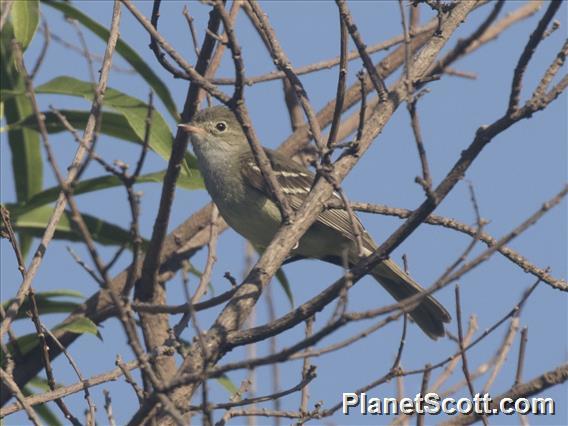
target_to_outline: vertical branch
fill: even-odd
[[[183,72],[175,68],[167,59],[165,53],[162,52],[156,38],[151,37],[149,47],[153,52],[160,65],[174,76],[174,78],[186,78],[186,74]],[[156,29],[157,29],[159,17],[160,17],[160,10],[161,0],[154,0],[151,18],[151,25]],[[124,4],[128,7],[127,3]]]
[[[550,22],[560,7],[563,2],[554,1],[549,3],[548,8],[530,37],[521,55],[515,68],[507,112],[508,116],[512,114],[519,108],[520,95],[523,77],[527,66],[531,59],[537,47],[544,37],[543,36]]]
[[[255,368],[251,367],[248,372],[246,380],[241,383],[241,388],[239,389],[240,399],[245,392],[248,392],[249,398],[254,398],[256,390],[256,379],[257,377]],[[246,241],[244,264],[242,279],[244,280],[254,265],[254,256],[255,252],[254,248],[250,242]],[[257,357],[257,344],[253,342],[247,346],[247,359],[253,359]],[[247,322],[247,328],[252,328],[256,326],[257,305],[252,310]],[[254,416],[247,416],[247,426],[255,426],[256,422]],[[271,296],[272,287],[270,285],[267,290],[267,298]],[[255,409],[256,405],[252,403],[251,408]]]
[[[366,49],[366,45],[363,41],[359,32],[350,13],[345,0],[336,0],[336,3],[339,9],[342,20],[344,21],[353,40],[358,50],[359,54],[368,73],[372,83],[378,95],[380,103],[385,102],[388,96],[388,90],[383,79],[375,67]]]
[[[426,364],[424,368],[424,370],[421,387],[420,394],[422,396],[426,395],[430,378],[431,372],[431,364]],[[424,426],[425,418],[425,414],[418,414],[417,417],[417,426]]]
[[[419,156],[422,172],[422,177],[416,177],[416,182],[420,184],[424,190],[427,196],[431,197],[433,196],[432,187],[432,180],[428,161],[423,141],[420,125],[416,107],[418,99],[418,97],[411,96],[413,97],[407,102],[407,107],[411,120],[411,127],[413,132],[416,145]]]
[[[509,329],[503,340],[503,342],[497,353],[493,359],[492,366],[493,368],[490,376],[483,387],[481,394],[489,393],[490,390],[497,376],[505,362],[519,328],[520,319],[518,314],[514,315],[511,321]]]
[[[155,304],[165,304],[166,298],[166,292],[164,286],[158,279],[158,272],[175,192],[176,184],[181,169],[181,165],[188,145],[188,139],[185,133],[178,129],[173,145],[164,179],[158,212],[155,219],[151,239],[142,267],[141,279],[135,285],[135,297],[138,301]],[[149,314],[139,313],[146,346],[150,351],[164,344],[169,338],[169,318],[167,314]],[[196,73],[204,76],[216,41],[211,35],[206,34],[195,69]],[[197,109],[199,100],[199,85],[192,83],[189,88],[182,116],[182,120],[189,121]],[[164,379],[171,378],[176,370],[175,360],[170,355],[156,359],[155,364],[160,376]],[[210,33],[216,34],[220,24],[220,20],[216,11],[211,11],[208,27]],[[156,28],[160,0],[154,2],[153,17],[155,16],[154,29]],[[151,42],[156,44],[155,52],[157,56],[163,55],[160,51],[155,37],[151,36]],[[132,12],[133,8],[130,2],[122,1]]]
[[[226,43],[218,43],[209,65],[205,73],[205,79],[213,79],[214,76],[221,63],[222,58],[225,51]],[[242,1],[232,1],[231,8],[229,14],[229,18],[228,22],[233,25],[242,6]],[[206,96],[209,98],[212,96],[210,94],[202,90],[201,89],[199,97],[199,103]]]
[[[360,71],[357,75],[359,80],[360,88],[360,94],[361,104],[359,112],[359,121],[357,129],[356,138],[357,142],[361,140],[363,134],[365,123],[366,112],[367,106],[366,100],[367,96],[365,84],[365,79],[364,72]]]
[[[460,295],[459,285],[456,285],[455,289],[456,309],[456,319],[458,327],[458,342],[462,360],[462,368],[464,376],[466,380],[469,391],[472,398],[475,396],[475,391],[472,382],[471,376],[469,370],[467,358],[465,352],[464,340],[464,336],[462,326],[461,308]],[[488,425],[486,417],[482,416],[481,418],[485,426]]]
[[[406,15],[404,12],[403,0],[399,0],[399,6],[404,37],[405,61],[405,82],[407,89],[408,96],[407,101],[407,107],[411,120],[411,125],[422,169],[422,177],[417,177],[416,182],[420,184],[428,197],[433,197],[432,186],[432,180],[422,137],[419,120],[416,107],[418,96],[414,96],[414,83],[412,79],[411,60],[412,54],[410,32],[406,22]],[[412,10],[417,9],[415,6]]]
[[[331,150],[336,142],[342,112],[344,103],[346,87],[347,68],[348,64],[347,58],[348,36],[347,27],[340,15],[339,23],[340,25],[340,53],[339,72],[335,105],[332,121],[327,143],[327,148]]]
[[[210,234],[208,244],[208,254],[205,268],[200,278],[199,284],[191,299],[191,304],[194,304],[200,301],[206,290],[210,282],[213,266],[217,259],[216,252],[218,233],[218,227],[219,213],[217,208],[213,206],[211,214],[210,229]]]
[[[192,43],[196,57],[199,57],[200,51],[198,44],[196,32],[193,22],[194,20],[189,11],[188,5],[186,4],[183,8],[182,13],[185,18],[189,28],[192,41]]]
[[[522,376],[524,365],[525,358],[526,346],[528,339],[528,328],[524,327],[521,332],[521,336],[517,366],[514,384],[513,385],[513,389],[517,388],[521,385],[522,381]],[[522,426],[528,426],[528,422],[525,415],[519,414],[519,419]]]
[[[267,17],[263,12],[258,3],[249,0],[247,4],[252,21],[263,38],[265,38],[267,46],[269,46],[269,52],[276,65],[286,76],[295,91],[306,116],[314,140],[320,152],[324,152],[324,146],[321,134],[321,129],[315,113],[308,98],[307,93],[300,80],[294,71],[291,62],[283,50]]]
[[[73,26],[76,32],[79,39],[82,51],[82,55],[83,55],[87,62],[87,67],[89,75],[90,81],[91,83],[95,84],[96,80],[96,75],[94,66],[93,61],[93,56],[90,51],[81,28],[77,22],[77,21],[73,19],[69,19],[69,21]],[[34,75],[32,71],[32,76]]]
[[[301,388],[301,395],[300,412],[304,414],[308,414],[309,391],[308,384]],[[302,381],[307,382],[310,374],[313,374],[313,368],[310,361],[310,357],[306,356],[303,361],[302,372]],[[315,321],[315,317],[311,316],[306,320],[305,333],[305,338],[308,339],[312,336],[313,332],[313,325]],[[299,424],[303,424],[300,421]]]
[[[302,109],[295,91],[288,79],[282,79],[282,83],[285,101],[288,110],[292,131],[294,132],[302,126],[304,122]]]
[[[43,64],[51,41],[51,33],[48,25],[46,20],[42,18],[42,23],[43,37],[44,41],[40,52],[37,59],[30,73],[30,78],[33,80],[37,74],[37,73]]]
[[[268,286],[266,293],[266,298],[268,313],[268,318],[270,322],[274,321],[277,317],[273,299],[272,286]],[[276,393],[280,391],[280,371],[278,363],[274,363],[270,366],[272,378],[272,392]],[[276,335],[270,337],[269,342],[270,354],[274,355],[277,351],[277,340]],[[274,410],[280,410],[280,399],[273,399],[273,406]],[[280,422],[280,418],[274,418],[274,426],[279,426]]]
[[[410,99],[414,98],[413,97],[414,86],[411,77],[411,57],[412,53],[411,48],[411,42],[409,30],[406,21],[406,14],[404,13],[404,9],[403,0],[398,0],[401,18],[401,22],[403,31],[404,42],[405,60],[404,72],[405,71],[407,89]]]
[[[400,401],[404,396],[404,376],[402,375],[397,375],[396,380],[396,388],[397,390],[396,395],[396,399]],[[396,424],[398,422],[404,426],[408,426],[409,422],[409,419],[407,415],[399,412],[399,416],[394,420],[392,424]]]
[[[104,404],[105,412],[106,412],[109,426],[116,426],[116,424],[113,413],[112,406],[112,402],[111,398],[110,393],[107,389],[104,389],[103,392],[105,400]]]
[[[403,351],[406,341],[407,327],[408,319],[408,315],[404,313],[403,320],[403,325],[402,332],[397,353],[394,361],[390,371],[394,373],[401,371],[400,363]]]
[[[515,377],[515,381],[513,387],[521,385],[524,366],[526,346],[528,339],[528,328],[524,327],[521,332],[521,337],[519,349],[517,368]]]

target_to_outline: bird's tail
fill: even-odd
[[[388,259],[379,264],[371,271],[371,275],[398,301],[405,299],[423,291],[423,288],[398,267],[392,260]],[[447,311],[434,297],[428,296],[422,300],[420,304],[410,312],[411,317],[428,336],[433,339],[444,336],[445,332],[444,325],[452,319]]]

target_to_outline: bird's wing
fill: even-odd
[[[275,151],[265,148],[266,155],[270,161],[274,174],[290,204],[291,208],[295,210],[299,209],[309,192],[314,182],[315,175],[302,165]],[[325,209],[318,218],[318,222],[340,233],[355,242],[351,219],[345,209]],[[262,192],[265,196],[275,202],[274,196],[267,186],[261,172],[251,152],[241,157],[242,166],[241,173],[249,185]],[[372,251],[376,246],[372,239],[365,230],[359,219],[354,216],[362,232],[363,246]],[[333,196],[341,201],[340,195],[335,192]]]

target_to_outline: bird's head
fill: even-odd
[[[203,110],[196,114],[191,122],[179,124],[178,127],[189,133],[193,146],[197,149],[211,149],[232,150],[247,147],[248,143],[240,124],[235,115],[231,110],[224,106],[215,106]]]

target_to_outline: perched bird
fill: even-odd
[[[223,217],[230,226],[259,249],[267,247],[281,224],[281,215],[271,192],[267,187],[245,135],[234,113],[226,107],[216,106],[198,112],[191,122],[178,125],[189,133],[206,188]],[[349,264],[354,265],[361,257],[348,213],[343,209],[325,209],[300,240],[291,254],[291,259],[314,258],[342,266],[346,253]],[[314,176],[307,168],[280,153],[264,148],[272,166],[275,175],[292,209],[298,209],[311,189]],[[398,302],[422,291],[422,287],[403,271],[392,260],[388,259],[376,265],[370,273]],[[409,314],[429,337],[435,339],[444,335],[444,323],[451,321],[450,315],[442,305],[429,295]],[[378,247],[361,225],[362,235],[363,256],[369,255]]]

